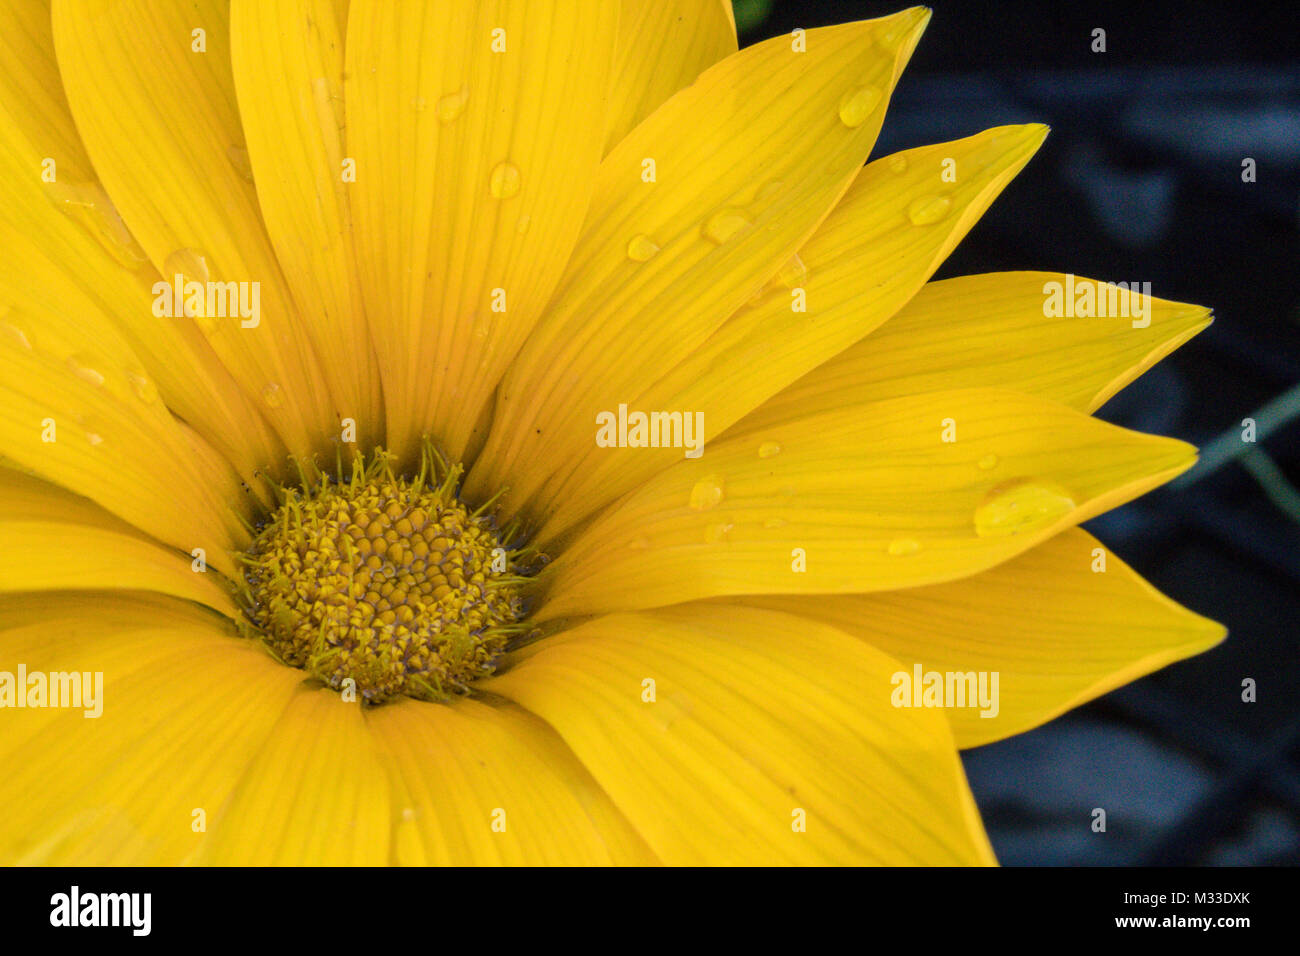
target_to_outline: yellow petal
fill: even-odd
[[[787,35],[752,46],[717,64],[669,100],[619,144],[602,163],[586,225],[555,298],[502,383],[487,444],[464,486],[470,498],[485,499],[508,485],[507,513],[536,502],[540,487],[563,480],[593,443],[595,416],[635,397],[696,349],[793,256],[839,200],[862,167],[880,127],[888,97],[927,20],[929,12],[917,7],[892,17],[807,31],[805,52],[798,52]],[[655,182],[645,182],[647,158],[655,163]]]
[[[662,0],[653,4],[637,0],[623,0],[616,61],[612,74],[606,109],[606,153],[625,137],[628,132],[677,91],[693,82],[701,72],[737,50],[736,30],[730,0]]]
[[[1024,732],[1086,702],[1175,661],[1202,652],[1222,640],[1225,628],[1179,606],[1158,592],[1086,532],[1072,528],[996,568],[965,579],[932,586],[867,595],[766,596],[738,599],[738,603],[796,614],[843,629],[898,659],[907,671],[919,663],[925,672],[999,674],[994,707],[962,706],[946,709],[959,747],[973,747]]]
[[[946,724],[940,712],[891,707],[891,677],[901,666],[881,652],[835,629],[790,615],[705,605],[602,618],[542,642],[530,657],[488,685],[512,697],[551,724],[667,864],[962,864],[994,862]]]
[[[512,705],[490,706],[468,699],[447,706],[408,701],[372,710],[366,718],[394,782],[394,794],[402,793],[405,803],[393,805],[393,860],[404,865],[586,865],[654,863],[654,856],[552,729]]]
[[[266,743],[241,773],[233,793],[209,825],[209,833],[195,862],[207,865],[381,865],[389,859],[390,790],[359,703],[344,701],[340,693],[311,682],[302,682],[278,720],[272,720]],[[303,675],[289,668],[279,668],[289,674]]]
[[[0,179],[6,183],[5,202],[0,207],[0,302],[2,332],[14,343],[25,342],[62,362],[77,354],[85,363],[129,380],[135,393],[153,400],[159,397],[232,461],[246,478],[265,463],[282,459],[283,449],[191,321],[153,316],[151,287],[159,277],[97,180],[72,121],[55,61],[48,3],[37,0],[17,0],[0,11],[0,48],[6,68],[0,72]]]
[[[222,0],[197,0],[192,4],[157,4],[144,0],[56,0],[53,6],[53,35],[66,93],[87,150],[104,185],[125,222],[167,284],[179,273],[192,282],[244,283],[250,303],[255,282],[261,307],[255,316],[204,317],[200,322],[213,348],[295,455],[325,448],[326,437],[336,430],[338,414],[312,347],[313,340],[283,278],[261,219],[254,187],[242,173],[238,151],[245,148],[230,67],[228,8]]]
[[[757,302],[740,310],[696,351],[629,403],[631,409],[684,411],[703,415],[704,439],[720,435],[742,416],[878,327],[912,297],[1044,140],[1046,126],[999,127],[966,139],[906,151],[868,164],[833,211]],[[588,441],[566,485],[551,488],[535,505],[547,522],[537,533],[541,542],[622,495],[683,456],[682,448],[607,449]],[[938,197],[947,203],[940,219],[914,222],[908,212],[925,208]],[[946,160],[961,172],[954,183],[945,183],[941,174]]]
[[[853,593],[909,587],[964,577],[1000,563],[1060,531],[1114,507],[1172,478],[1195,462],[1195,450],[1181,442],[1123,430],[1054,404],[1011,391],[976,389],[936,393],[775,419],[758,410],[696,460],[682,460],[587,524],[538,577],[539,619],[659,606],[702,597],[762,593]]]
[[[226,465],[214,472],[204,470],[190,454],[193,439],[158,401],[142,397],[122,368],[98,365],[78,352],[59,362],[58,353],[39,347],[41,332],[38,327],[35,344],[24,334],[12,334],[0,352],[0,448],[9,459],[53,482],[85,496],[154,537],[186,552],[198,546],[208,550],[213,564],[230,571],[225,551],[244,548],[248,535],[238,516],[249,511],[242,501],[238,478]]]
[[[367,449],[382,440],[382,411],[378,368],[368,333],[353,252],[348,188],[342,177],[344,114],[342,101],[346,4],[332,0],[293,0],[287,3],[238,0],[231,5],[231,58],[250,164],[265,225],[292,293],[309,320],[305,326],[321,359],[341,416],[357,423],[357,447]]]
[[[422,0],[396,4],[374,0],[353,0],[346,47],[347,150],[356,163],[356,182],[350,185],[360,280],[382,370],[390,450],[409,459],[420,435],[429,430],[453,461],[462,457],[473,428],[505,368],[550,296],[582,224],[604,138],[603,103],[617,39],[618,6],[608,0],[538,0],[526,4]]]
[[[1047,311],[1053,284],[1080,289],[1088,282],[1107,301],[1107,284],[1053,273],[1018,272],[972,275],[929,284],[879,330],[814,371],[773,400],[772,408],[834,404],[844,400],[880,399],[952,388],[986,386],[1009,387],[1091,413],[1142,373],[1211,323],[1209,309],[1140,295],[1132,305],[1119,296],[1128,314],[1054,316]]]
[[[4,709],[5,732],[0,738],[0,804],[6,808],[0,827],[0,862],[57,865],[174,865],[188,860],[213,833],[214,817],[270,731],[302,675],[279,665],[254,645],[225,633],[211,613],[167,598],[97,594],[93,597],[59,594],[42,598],[39,620],[33,621],[29,596],[0,597],[0,670],[14,675],[21,663],[28,672],[102,672],[102,713],[88,719],[85,707]]]
[[[200,573],[193,570],[195,557],[164,547],[87,500],[42,481],[7,468],[0,468],[0,592],[26,592],[72,589],[141,590],[156,591],[202,603],[232,617],[238,612],[227,585],[214,568],[226,563],[226,555],[213,552],[214,567]]]

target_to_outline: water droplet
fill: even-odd
[[[945,196],[930,196],[919,198],[913,201],[908,208],[908,217],[914,225],[928,225],[939,221],[947,215],[951,206],[951,201]]]
[[[148,261],[148,256],[135,240],[104,189],[98,182],[46,184],[47,195],[59,208],[89,231],[105,250],[120,263],[133,271],[138,269]]]
[[[654,241],[644,234],[638,234],[629,241],[627,248],[627,254],[630,259],[637,262],[646,262],[655,256],[660,248]]]
[[[768,459],[774,457],[780,453],[782,449],[781,445],[773,440],[761,443],[758,449],[758,456],[763,459]]]
[[[445,124],[450,123],[457,119],[463,112],[468,99],[468,89],[465,85],[457,91],[446,95],[440,98],[436,106],[435,111],[439,121]]]
[[[1008,536],[1038,530],[1053,523],[1073,510],[1077,506],[1068,492],[1053,482],[1030,479],[1016,479],[996,486],[988,492],[974,512],[974,524],[977,535],[981,537]]]
[[[511,198],[519,192],[521,183],[520,171],[511,163],[506,161],[498,164],[492,171],[490,177],[490,189],[493,197],[499,199]]]
[[[994,454],[988,454],[981,458],[978,463],[978,467],[982,470],[990,470],[996,467],[999,462],[998,456]]]
[[[804,286],[808,276],[808,270],[806,265],[797,253],[781,268],[777,275],[777,280],[788,289],[792,290]]]
[[[525,234],[528,230],[531,223],[531,215],[525,214],[519,217],[516,226],[517,233],[521,235]]]
[[[920,550],[920,543],[914,539],[908,538],[899,538],[891,541],[888,546],[887,550],[890,555],[897,556],[904,556],[914,554]]]
[[[273,408],[283,407],[284,401],[283,391],[280,385],[276,383],[272,383],[265,386],[262,391],[263,398],[267,405]]]
[[[900,174],[906,171],[908,167],[908,162],[905,156],[901,154],[895,154],[888,158],[888,167],[890,171],[896,174]]]
[[[12,324],[6,322],[0,324],[0,333],[3,333],[7,340],[27,350],[32,350],[32,346],[27,336],[23,330]]]
[[[206,258],[201,252],[192,248],[182,248],[172,252],[164,259],[164,278],[170,282],[176,274],[180,274],[185,281],[208,282],[210,275]]]
[[[147,404],[153,404],[158,398],[158,390],[156,384],[144,372],[128,372],[128,378],[134,392],[139,399]]]
[[[250,183],[254,182],[253,172],[248,151],[243,145],[233,145],[227,148],[228,160],[241,178]]]
[[[735,524],[728,522],[710,524],[706,529],[706,543],[716,543],[730,539],[730,536]]]
[[[720,503],[724,495],[724,479],[717,475],[710,475],[696,483],[691,492],[689,503],[691,508],[701,511],[707,510],[714,507]]]
[[[96,447],[102,444],[104,440],[102,436],[94,432],[87,431],[85,434],[88,441],[92,446]]]
[[[102,387],[106,380],[103,374],[86,363],[85,359],[79,355],[71,355],[67,360],[68,367],[78,378],[95,387]]]
[[[844,125],[851,128],[856,128],[862,125],[871,115],[881,98],[881,91],[873,86],[864,86],[845,94],[842,98],[839,105],[839,116]]]
[[[750,220],[738,210],[728,207],[715,212],[704,224],[703,233],[710,240],[720,245],[728,241],[742,230],[751,225]]]

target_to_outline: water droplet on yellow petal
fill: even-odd
[[[891,541],[887,548],[889,554],[895,556],[904,556],[914,554],[920,550],[920,544],[917,540],[909,538],[899,538]]]
[[[799,255],[795,253],[778,273],[777,280],[788,289],[792,290],[804,286],[808,277],[808,268]]]
[[[460,90],[446,95],[440,98],[435,109],[439,121],[445,124],[450,123],[457,119],[463,112],[468,99],[468,87],[462,86]]]
[[[761,443],[757,451],[760,458],[767,459],[774,457],[780,453],[782,449],[781,445],[773,440]]]
[[[17,326],[7,323],[0,323],[0,333],[11,343],[27,350],[32,350],[32,346],[25,332]]]
[[[689,502],[691,508],[701,511],[711,509],[720,503],[724,495],[724,481],[721,476],[711,475],[697,482],[691,492]]]
[[[492,171],[490,177],[490,189],[493,197],[499,199],[506,199],[514,196],[519,192],[521,184],[520,170],[509,161],[498,164]]]
[[[913,201],[908,208],[908,217],[914,225],[925,225],[932,224],[941,220],[947,215],[951,207],[951,201],[945,196],[930,196],[919,198]]]
[[[638,234],[629,241],[627,249],[628,257],[634,261],[641,262],[646,262],[655,256],[660,248],[654,241],[644,234]]]
[[[153,404],[158,398],[158,390],[156,384],[148,376],[141,372],[129,372],[128,376],[132,389],[138,398],[147,404]]]
[[[871,115],[881,97],[881,93],[879,89],[873,86],[864,86],[845,94],[842,98],[839,105],[839,116],[844,125],[851,128],[856,128],[862,125]]]
[[[78,355],[72,355],[67,360],[68,368],[81,380],[95,387],[102,387],[106,380],[104,375],[87,363],[86,359]]]
[[[171,282],[175,274],[180,274],[185,281],[193,281],[205,283],[209,280],[210,274],[205,255],[193,248],[182,248],[169,253],[164,261],[164,280]]]
[[[705,539],[707,543],[717,543],[722,541],[729,540],[731,532],[734,528],[734,524],[727,522],[710,524],[706,529]]]
[[[987,493],[975,511],[973,519],[977,535],[981,537],[1007,536],[1031,532],[1048,526],[1071,512],[1077,506],[1069,493],[1054,482],[1034,479],[1017,479],[997,485]]]
[[[104,441],[103,437],[96,432],[85,432],[88,442],[94,447],[101,445]]]
[[[521,235],[527,232],[531,223],[531,216],[527,214],[524,214],[517,219],[516,228],[517,233]]]
[[[741,212],[732,208],[725,208],[716,212],[704,223],[703,232],[708,239],[720,245],[726,242],[751,224],[750,220]]]
[[[254,182],[253,172],[248,151],[244,146],[233,145],[227,148],[228,159],[234,169],[241,178],[250,183]]]
[[[278,408],[283,406],[284,402],[284,397],[283,390],[279,384],[272,383],[265,386],[262,391],[263,398],[267,405],[273,408]]]
[[[140,268],[148,260],[148,256],[135,240],[106,192],[98,182],[74,183],[56,183],[46,184],[47,195],[59,208],[89,231],[105,250],[119,262],[133,271]]]
[[[887,162],[889,170],[896,174],[900,174],[906,171],[908,167],[908,162],[905,156],[899,154],[895,154],[889,158]]]
[[[978,463],[978,467],[982,470],[990,470],[996,467],[999,462],[998,456],[994,454],[988,454],[981,458]]]

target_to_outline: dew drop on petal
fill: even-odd
[[[84,357],[74,354],[67,359],[67,365],[74,374],[83,381],[95,387],[102,387],[106,380],[104,375],[90,365]]]
[[[283,389],[278,383],[272,383],[265,386],[262,390],[262,396],[267,405],[273,408],[283,407],[284,401]]]
[[[85,433],[88,442],[94,447],[101,445],[104,441],[103,437],[97,433],[89,431]]]
[[[531,215],[525,214],[519,217],[516,224],[516,232],[521,235],[525,234],[529,229],[531,222]]]
[[[97,182],[46,184],[47,195],[61,210],[88,230],[106,251],[121,264],[134,271],[148,261],[148,257],[132,235],[103,187]]]
[[[908,167],[908,162],[906,157],[901,154],[896,154],[888,158],[888,167],[890,171],[896,174],[900,174],[906,171]]]
[[[206,257],[196,249],[190,248],[182,248],[169,253],[165,258],[163,267],[164,279],[170,283],[176,274],[180,274],[184,280],[205,283],[209,280],[210,276]]]
[[[795,254],[787,262],[778,273],[777,280],[788,289],[792,290],[804,286],[808,277],[808,268],[799,255]]]
[[[904,556],[917,553],[920,549],[920,544],[917,540],[909,538],[899,538],[891,541],[887,548],[888,553],[893,556]]]
[[[465,85],[457,91],[446,95],[440,98],[436,106],[435,111],[439,121],[445,124],[455,121],[463,112],[468,99],[468,89]]]
[[[728,241],[742,230],[751,225],[750,221],[743,213],[733,208],[724,208],[714,213],[703,225],[703,234],[711,241],[720,245]]]
[[[981,537],[1009,536],[1038,530],[1053,523],[1074,510],[1076,504],[1068,492],[1052,481],[1021,478],[999,484],[987,493],[975,510],[973,518],[976,534]]]
[[[929,196],[919,198],[913,201],[908,208],[908,216],[911,222],[916,225],[927,225],[935,223],[943,219],[948,213],[951,207],[951,201],[945,196]]]
[[[227,148],[227,156],[230,163],[240,177],[249,183],[254,183],[254,177],[249,154],[246,148],[240,145],[233,145]]]
[[[514,196],[519,192],[521,184],[520,170],[510,162],[506,161],[498,164],[492,171],[490,177],[490,190],[493,197],[497,199],[506,199]]]
[[[689,502],[691,508],[701,511],[707,510],[716,506],[722,501],[724,494],[723,487],[725,482],[721,476],[711,475],[696,483],[691,492]]]
[[[781,452],[782,447],[778,442],[772,441],[768,441],[760,444],[758,451],[758,456],[763,459],[768,459],[776,456]]]
[[[994,454],[989,454],[982,457],[978,463],[978,467],[982,470],[990,470],[996,467],[999,462],[998,456]]]
[[[25,332],[17,326],[7,322],[4,322],[0,324],[0,332],[8,342],[30,351],[34,350]]]
[[[627,249],[628,258],[637,262],[646,262],[655,256],[660,248],[654,241],[644,234],[638,234],[629,241]]]
[[[842,123],[847,127],[856,128],[862,125],[871,115],[881,98],[881,91],[875,86],[864,86],[845,94],[842,98],[839,105],[839,116]]]
[[[147,404],[152,404],[158,400],[158,390],[154,381],[142,372],[129,372],[128,377],[133,391],[139,399]]]
[[[707,543],[717,543],[723,541],[729,540],[731,533],[734,528],[734,524],[729,522],[711,523],[706,529],[705,537]]]

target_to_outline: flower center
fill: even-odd
[[[454,693],[466,693],[472,681],[493,671],[509,637],[522,630],[516,554],[503,547],[486,519],[467,510],[455,493],[462,469],[443,465],[431,448],[426,448],[421,473],[413,479],[393,477],[388,454],[379,449],[368,466],[358,454],[349,480],[324,478],[283,491],[283,502],[269,518],[246,553],[245,624],[283,663],[304,669],[335,689],[352,689],[372,704],[403,695],[429,700],[446,700]]]

